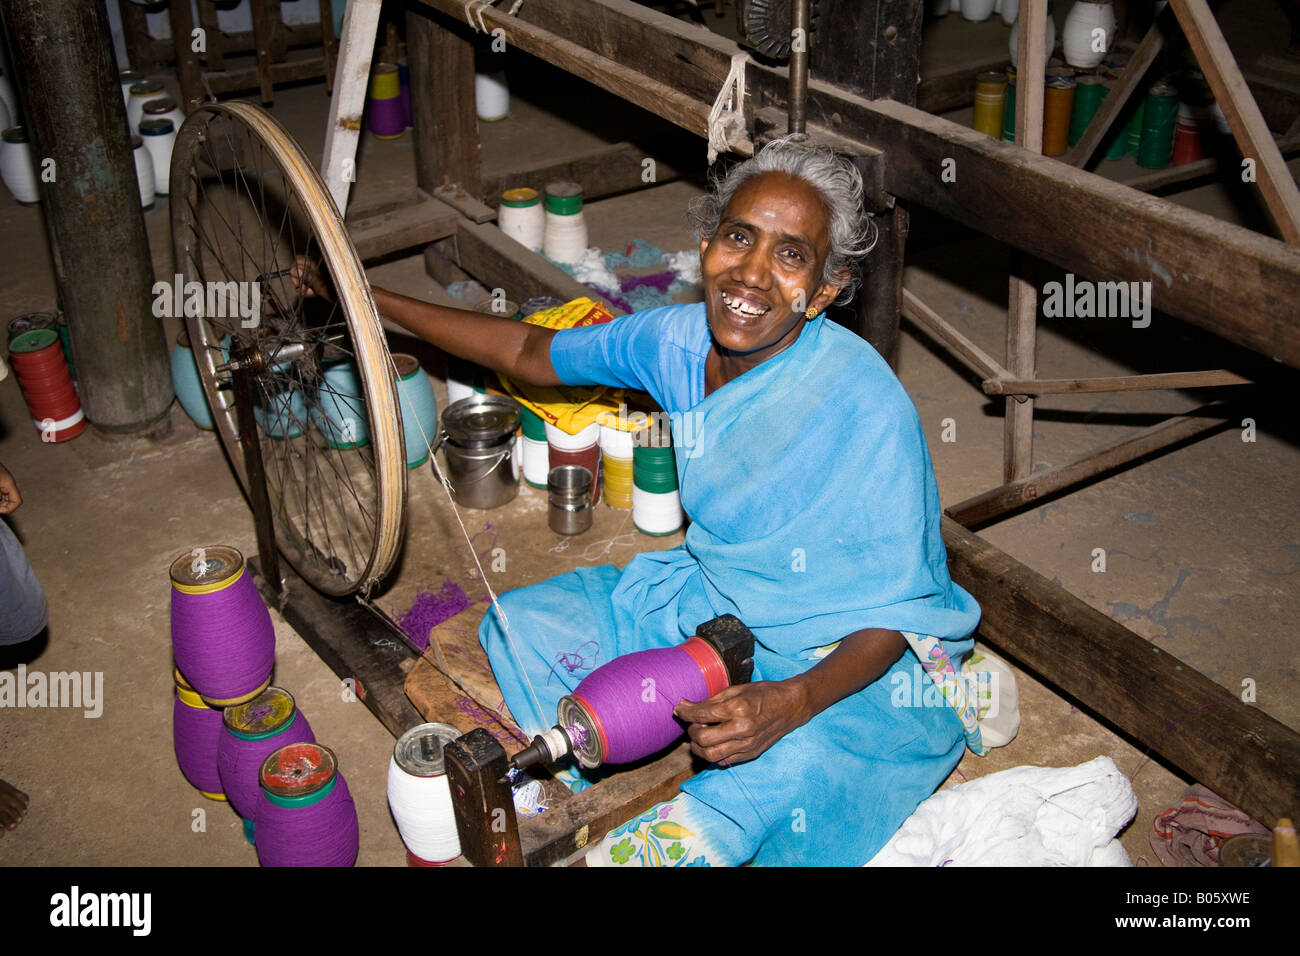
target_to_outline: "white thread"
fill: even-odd
[[[503,202],[498,209],[498,225],[503,233],[531,250],[540,252],[543,247],[546,220],[544,205],[539,201],[527,206],[521,207],[509,205]]]
[[[573,214],[558,214],[547,210],[544,234],[544,255],[553,262],[576,266],[581,262],[587,249],[588,237],[588,230],[583,213],[579,211]]]
[[[636,527],[650,534],[665,534],[677,531],[685,520],[678,490],[660,493],[648,492],[634,485],[632,515]]]
[[[74,414],[63,419],[55,420],[48,418],[40,420],[33,419],[33,423],[38,430],[60,432],[81,422],[85,417],[83,409],[79,408]]]
[[[509,113],[509,90],[504,69],[488,73],[476,73],[475,78],[476,112],[478,119],[485,121],[494,121],[506,118]]]
[[[709,112],[708,125],[708,162],[712,165],[719,153],[733,150],[748,154],[753,153],[753,144],[747,133],[744,110],[745,92],[745,66],[749,56],[742,52],[732,55],[730,70]]]
[[[427,777],[415,776],[404,771],[397,763],[395,757],[390,757],[387,784],[387,795],[392,814],[404,844],[420,860],[437,863],[447,862],[461,855],[461,851],[450,789],[445,773]]]

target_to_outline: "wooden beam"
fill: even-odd
[[[551,295],[567,300],[584,297],[600,302],[617,315],[624,311],[610,304],[597,292],[586,287],[541,256],[506,235],[493,223],[476,224],[463,217],[459,222],[455,240],[455,264],[487,287],[504,289],[507,299],[518,303],[539,295]]]
[[[1256,819],[1272,822],[1281,816],[1294,816],[1300,799],[1300,735],[1095,609],[945,517],[943,531],[953,580],[968,590],[982,606],[980,636],[1050,682],[1087,709],[1124,732]]]
[[[1300,251],[1241,227],[1153,198],[1049,158],[1028,155],[968,128],[888,100],[865,100],[814,77],[809,82],[810,133],[820,126],[846,139],[887,152],[883,183],[890,192],[1076,273],[1100,281],[1152,281],[1154,307],[1298,368],[1300,360]],[[672,80],[680,91],[702,97],[698,111],[703,117],[727,74],[736,43],[623,0],[563,0],[529,0],[512,19],[494,7],[484,10],[485,22],[510,32],[520,22],[549,27],[581,20],[598,49],[636,68],[643,76]],[[784,71],[749,63],[746,79],[756,106],[780,107],[786,100]],[[420,0],[463,20],[467,0]],[[586,72],[591,81],[616,93],[620,90],[596,71]],[[545,43],[537,42],[528,51],[551,61]],[[940,175],[948,167],[956,172],[956,182],[945,182]],[[652,97],[642,105],[663,116]]]
[[[386,623],[355,601],[329,598],[312,588],[284,561],[280,565],[284,586],[282,599],[268,584],[257,558],[248,558],[247,565],[263,597],[342,680],[352,680],[350,687],[358,698],[395,737],[424,720],[409,701],[404,690],[406,672],[417,658],[391,622]]]
[[[204,65],[208,71],[219,71],[224,69],[224,54],[229,41],[220,28],[215,0],[197,0],[197,8],[200,25],[205,32],[204,43],[205,48]]]
[[[349,219],[347,226],[359,258],[364,262],[371,261],[401,250],[424,245],[455,234],[460,220],[459,214],[438,200],[428,199],[420,202],[364,218]]]
[[[1180,389],[1231,386],[1254,384],[1251,380],[1225,369],[1192,371],[1092,378],[1019,380],[1010,378],[994,377],[982,383],[985,395],[1028,395],[1082,393],[1104,393],[1145,390]]]
[[[549,866],[567,859],[585,847],[600,840],[609,830],[626,822],[659,802],[673,798],[678,793],[681,783],[697,773],[688,743],[683,742],[663,756],[630,769],[624,769],[538,815],[519,821],[519,832],[525,866]]]
[[[375,34],[381,10],[381,0],[350,0],[344,15],[342,40],[337,59],[321,168],[322,176],[340,216],[346,216],[351,184],[355,179],[355,159],[360,134]]]
[[[1300,244],[1300,190],[1275,145],[1271,135],[1215,19],[1205,0],[1171,0],[1170,4],[1244,156],[1256,160],[1256,184],[1284,239],[1292,245]]]
[[[1140,84],[1149,68],[1164,47],[1163,24],[1168,22],[1158,15],[1128,62],[1119,83],[1103,101],[1078,142],[1067,153],[1062,159],[1069,164],[1081,167],[1086,165],[1119,116],[1124,110],[1132,93]]]
[[[1169,449],[1194,437],[1227,427],[1223,406],[1214,403],[1186,415],[1172,418],[1127,437],[1109,443],[1063,464],[1005,484],[951,506],[944,511],[950,518],[969,528],[977,528],[1009,515],[1022,508],[1040,503],[1068,489],[1116,470],[1148,455]]]
[[[271,0],[250,0],[256,59],[256,72],[261,101],[266,106],[273,102],[273,82],[270,71],[273,60],[272,50],[275,39],[275,24],[278,20],[279,2],[275,3],[274,14],[270,6]]]
[[[1010,373],[999,363],[960,332],[909,290],[903,289],[903,314],[934,339],[946,346],[970,369],[982,379],[998,380],[1010,377]]]
[[[193,12],[188,3],[173,3],[169,5],[170,22],[179,83],[182,90],[182,110],[187,114],[193,111],[204,99],[199,61],[192,48]]]
[[[270,63],[265,73],[272,86],[280,84],[318,78],[324,75],[325,67],[323,56],[301,59],[296,59],[278,63]],[[260,89],[264,74],[255,67],[240,70],[229,70],[205,74],[205,81],[214,94],[256,89]]]
[[[519,186],[531,186],[541,191],[549,182],[566,181],[582,184],[584,202],[646,188],[644,159],[655,159],[655,185],[680,179],[681,171],[677,165],[664,159],[655,143],[641,144],[629,142],[620,142],[596,149],[575,158],[541,163],[529,162],[487,175],[484,182],[485,194],[483,199],[488,205],[498,206],[503,190]],[[671,155],[681,151],[672,149],[672,144],[663,141],[662,145]],[[703,156],[700,152],[698,166],[703,167]]]

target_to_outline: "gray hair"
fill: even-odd
[[[831,247],[823,272],[823,283],[844,286],[836,302],[846,304],[851,300],[860,282],[861,259],[874,247],[877,234],[875,224],[863,214],[863,180],[855,166],[829,148],[807,144],[802,138],[788,136],[770,142],[753,157],[714,177],[710,193],[691,201],[689,211],[697,239],[711,239],[718,230],[724,211],[741,185],[756,176],[768,173],[781,173],[805,182],[820,194],[827,212]]]

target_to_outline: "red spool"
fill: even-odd
[[[87,422],[80,408],[72,417],[63,420],[53,419],[56,426],[49,439],[53,444],[73,439],[86,430]],[[42,439],[45,440],[46,430],[44,419],[33,419],[33,424],[42,435]],[[59,427],[60,421],[66,422]]]
[[[87,423],[60,344],[57,339],[49,345],[32,351],[17,350],[10,353],[10,360],[14,367],[35,428],[41,433],[43,439],[61,442],[77,437],[86,429]],[[47,422],[55,423],[54,430],[50,432]]]
[[[577,465],[587,469],[593,477],[590,503],[594,506],[600,499],[600,470],[601,454],[598,442],[585,449],[573,451],[558,450],[553,443],[549,445],[549,468],[553,469],[564,465]]]
[[[1204,158],[1199,126],[1195,118],[1180,115],[1175,125],[1171,161],[1171,166],[1178,166],[1190,163]]]

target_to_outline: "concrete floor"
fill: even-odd
[[[0,837],[0,865],[255,865],[256,859],[229,807],[202,799],[182,778],[172,758],[168,564],[176,555],[218,540],[255,553],[251,516],[215,436],[199,430],[173,405],[171,435],[163,440],[109,439],[92,432],[64,445],[41,444],[13,379],[0,384],[0,459],[15,475],[26,500],[11,520],[51,600],[49,641],[26,665],[44,671],[102,672],[104,711],[97,719],[64,708],[0,713],[0,775],[31,794],[31,811],[18,830]],[[1300,512],[1295,501],[1300,445],[1281,389],[1266,392],[1252,412],[1259,433],[1252,444],[1230,429],[983,531],[990,541],[1236,693],[1248,677],[1257,683],[1258,707],[1292,728],[1300,728],[1293,622],[1300,611]],[[1146,839],[1153,816],[1176,801],[1187,782],[1043,685],[1021,675],[1022,731],[1014,743],[984,759],[967,756],[950,783],[1020,764],[1071,766],[1105,753],[1130,777],[1139,796],[1138,816],[1121,838],[1136,865],[1158,865]],[[360,865],[401,865],[404,851],[387,809],[383,785],[392,739],[358,702],[348,702],[338,679],[273,611],[277,634],[276,683],[291,690],[322,741],[336,750],[362,819]],[[906,332],[898,372],[921,412],[945,504],[957,501],[1000,482],[1002,410],[922,338]],[[1149,330],[1049,321],[1040,327],[1039,366],[1043,376],[1121,374],[1125,369],[1213,367],[1239,357],[1173,320],[1158,317]],[[906,284],[995,356],[1002,351],[1008,252],[986,239],[958,239],[911,250]],[[497,512],[472,514],[471,533],[507,535],[514,560],[496,587],[509,588],[582,564],[624,563],[634,552],[678,543],[637,535],[608,512],[589,539],[566,543],[545,528],[540,493],[525,489],[515,503]],[[1035,432],[1035,466],[1046,467],[1197,402],[1187,393],[1159,392],[1042,400]],[[413,474],[407,561],[380,605],[402,610],[416,589],[469,573],[470,555],[427,470]],[[692,245],[682,212],[699,187],[683,180],[588,204],[592,244],[609,250],[642,236],[669,251]],[[39,209],[20,205],[0,196],[0,234],[7,237],[0,276],[10,316],[55,307],[55,290]],[[510,120],[481,126],[485,168],[502,168],[525,150],[539,159],[575,154],[618,133],[588,131],[516,96]],[[411,137],[382,143],[365,136],[355,203],[413,182]],[[328,100],[321,85],[278,91],[273,114],[318,158]],[[445,299],[414,256],[371,269],[372,282],[412,295]],[[172,274],[166,202],[145,215],[158,275]],[[1234,214],[1213,190],[1196,190],[1180,199],[1229,218]],[[611,118],[592,108],[609,125],[646,129],[638,115]],[[1268,369],[1281,386],[1296,384],[1294,371]],[[1107,551],[1106,574],[1091,571],[1097,547]],[[949,417],[956,422],[956,442],[943,442],[940,431]]]

